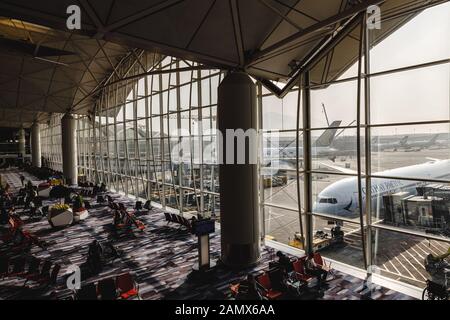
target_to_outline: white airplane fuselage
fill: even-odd
[[[351,177],[343,179],[332,184],[320,192],[314,204],[313,212],[352,218],[359,214],[358,199],[358,177]],[[450,176],[450,160],[439,160],[421,164],[398,168],[375,173],[372,175],[410,178],[431,179],[443,179]],[[374,208],[379,198],[384,195],[403,191],[412,194],[416,194],[416,187],[425,184],[422,182],[396,179],[378,178],[371,178],[371,196],[372,208]],[[362,189],[362,202],[363,212],[365,209],[366,197],[365,180],[361,181]]]

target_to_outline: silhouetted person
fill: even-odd
[[[22,186],[24,186],[25,178],[23,175],[20,175],[20,178]]]
[[[278,262],[279,268],[288,273],[292,271],[292,263],[290,259],[290,258],[280,251],[277,251],[276,255],[278,258]]]

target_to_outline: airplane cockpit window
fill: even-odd
[[[319,203],[337,204],[337,199],[335,198],[320,198],[319,201]]]

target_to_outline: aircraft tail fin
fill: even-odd
[[[314,145],[317,147],[329,147],[332,143],[336,135],[338,128],[342,121],[338,120],[330,124],[329,128],[325,130],[321,136],[315,141]]]
[[[405,145],[407,143],[409,136],[405,135],[407,136],[405,136],[400,140],[399,144],[401,145]]]
[[[431,146],[435,144],[439,136],[439,134],[434,135],[430,140],[429,143],[430,147]]]

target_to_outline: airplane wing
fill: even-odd
[[[350,169],[341,167],[341,166],[334,165],[322,162],[319,163],[334,170],[338,171],[342,173],[347,174],[357,175],[358,173],[357,171]]]

